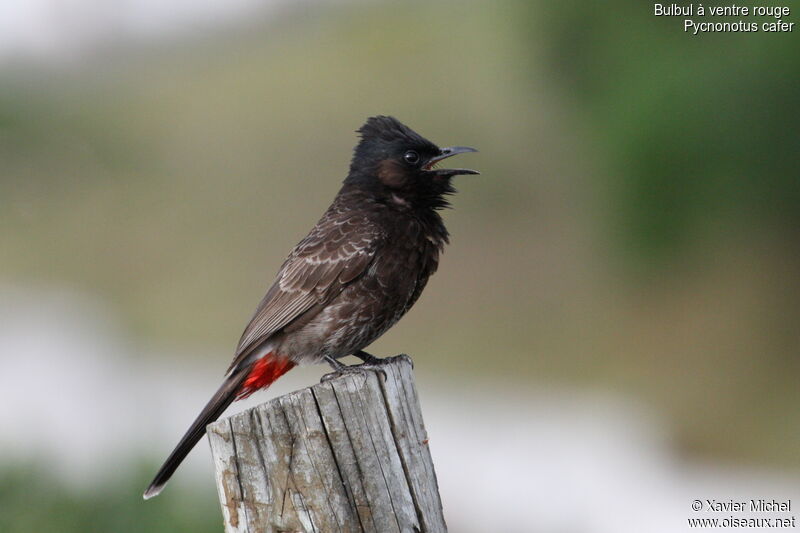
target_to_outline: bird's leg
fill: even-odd
[[[382,367],[389,360],[375,357],[363,351],[352,354],[363,360],[364,363],[353,365],[346,365],[342,363],[330,356],[325,356],[324,359],[334,370],[334,372],[323,375],[320,380],[321,382],[330,380],[343,374],[364,373],[367,371],[372,370],[379,372],[386,380],[386,374]]]
[[[330,366],[337,372],[346,372],[346,369],[350,367],[342,363],[330,356],[324,356],[324,360],[329,363]]]
[[[399,358],[408,361],[413,368],[413,362],[409,356],[405,354],[401,354],[396,356],[381,358],[372,355],[362,350],[360,350],[352,354],[352,355],[362,360],[363,363],[355,366],[366,368],[374,368],[391,363]]]
[[[351,373],[363,373],[367,371],[372,370],[379,372],[386,380],[386,374],[383,367],[399,358],[406,360],[410,363],[413,369],[413,362],[410,357],[404,354],[391,357],[381,358],[376,357],[362,350],[352,353],[352,355],[362,360],[364,363],[352,365],[346,365],[335,359],[329,356],[325,356],[324,360],[329,363],[335,372],[323,375],[320,381],[327,381],[336,377],[342,374]]]

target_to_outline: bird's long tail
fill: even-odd
[[[161,467],[143,495],[144,499],[149,499],[159,494],[175,471],[189,453],[206,432],[206,426],[217,419],[232,402],[238,399],[245,398],[257,390],[268,386],[296,365],[287,358],[276,357],[273,353],[269,353],[246,367],[235,371],[228,376],[200,413]]]

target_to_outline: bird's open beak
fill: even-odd
[[[458,175],[476,175],[481,173],[475,170],[458,168],[448,169],[439,169],[434,167],[438,162],[445,159],[461,153],[474,152],[479,151],[473,148],[461,146],[442,148],[439,154],[429,159],[422,168],[426,171],[437,176],[444,176],[448,177]]]

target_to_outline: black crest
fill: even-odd
[[[413,149],[426,153],[438,153],[439,149],[437,145],[426,139],[392,116],[379,115],[371,117],[357,131],[362,139],[355,148],[351,164],[351,174],[357,174],[361,172],[374,172],[374,164],[378,161],[391,157],[399,157],[404,150]]]
[[[391,143],[399,141],[411,144],[422,144],[435,145],[408,127],[392,116],[381,115],[368,118],[364,125],[356,132],[360,134],[363,142],[368,142],[380,141]]]

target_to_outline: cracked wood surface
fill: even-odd
[[[446,531],[434,468],[413,377],[411,360],[406,356],[398,356],[384,366],[386,378],[374,371],[339,376],[332,380],[288,394],[209,425],[208,432],[216,473],[217,485],[227,533],[329,532],[354,533],[428,532],[437,533]]]

